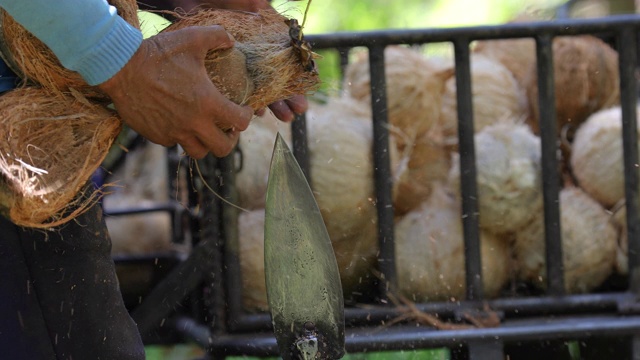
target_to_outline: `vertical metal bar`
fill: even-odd
[[[378,261],[379,269],[383,276],[382,287],[384,297],[389,286],[395,289],[396,283],[395,253],[394,242],[394,213],[392,203],[392,180],[390,167],[387,101],[384,60],[384,47],[380,46],[369,47],[369,56],[371,87],[371,100],[373,123],[373,144],[375,189],[378,223],[378,235],[380,254]]]
[[[564,282],[559,201],[559,177],[557,149],[557,127],[553,65],[553,53],[552,46],[553,38],[548,34],[540,34],[536,39],[538,86],[539,110],[540,118],[538,119],[540,131],[543,187],[545,238],[547,283],[547,292],[551,295],[564,295]]]
[[[638,216],[639,205],[638,190],[638,156],[637,115],[636,111],[637,97],[637,87],[635,73],[637,62],[637,36],[635,28],[625,27],[619,32],[617,41],[619,53],[620,91],[620,99],[622,116],[625,190],[628,243],[629,286],[631,291],[640,295],[640,220]]]
[[[339,68],[340,70],[340,80],[344,79],[345,71],[349,63],[349,55],[351,48],[345,47],[340,47],[336,49],[338,51],[340,62]]]
[[[487,360],[504,359],[504,355],[503,346],[502,342],[498,340],[477,340],[468,342],[469,360]]]
[[[292,151],[306,178],[310,185],[312,184],[309,155],[308,152],[308,143],[306,121],[306,114],[299,115],[296,115],[295,120],[291,123],[292,141]]]
[[[478,206],[474,136],[473,109],[471,94],[471,78],[469,40],[461,37],[453,43],[455,55],[458,125],[460,170],[460,182],[462,198],[462,217],[464,240],[466,278],[466,295],[468,300],[479,300],[484,297],[482,284]]]
[[[240,210],[232,205],[226,204],[221,204],[221,232],[223,255],[224,273],[224,294],[226,294],[225,300],[227,313],[226,317],[228,329],[234,330],[234,321],[238,321],[242,314],[242,283],[239,259],[239,244],[238,221]],[[235,167],[234,156],[232,155],[219,160],[220,164],[220,174],[222,181],[220,188],[220,194],[222,198],[231,204],[237,204],[238,200],[237,189],[235,185]]]

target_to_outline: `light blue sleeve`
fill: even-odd
[[[65,67],[79,73],[91,85],[97,85],[109,79],[125,65],[138,48],[142,40],[142,33],[117,15],[116,9],[108,4],[106,0],[0,0],[0,6],[51,49]]]

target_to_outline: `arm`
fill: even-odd
[[[120,70],[136,51],[142,42],[142,34],[116,14],[116,9],[103,0],[19,0],[0,0],[0,6],[51,49],[65,67],[80,73],[91,86],[104,82]]]
[[[126,24],[104,0],[0,0],[0,5],[26,28],[48,45],[65,66],[77,71],[91,84],[95,84],[110,96],[123,121],[140,134],[156,143],[167,146],[180,144],[191,157],[202,158],[210,151],[217,156],[227,155],[237,143],[239,132],[246,129],[253,114],[251,108],[238,106],[223,96],[211,82],[206,73],[204,62],[205,55],[211,49],[232,47],[234,42],[220,26],[195,27],[161,35],[142,41],[140,32]],[[222,132],[221,128],[232,130]]]

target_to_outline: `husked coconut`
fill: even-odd
[[[239,257],[242,283],[243,307],[248,311],[267,311],[268,307],[264,269],[264,224],[265,214],[264,209],[258,209],[240,213],[238,219],[239,249]],[[361,288],[367,281],[370,270],[375,263],[377,252],[377,228],[375,223],[371,222],[363,228],[361,232],[350,237],[341,239],[332,242],[340,274],[344,294],[348,297],[351,292]]]
[[[106,180],[113,185],[112,192],[103,197],[103,206],[106,212],[136,208],[151,208],[169,200],[168,171],[168,164],[167,149],[161,145],[145,142],[127,153],[125,157],[124,166],[119,169]],[[174,250],[175,248],[171,241],[172,237],[172,218],[170,213],[162,211],[131,215],[113,216],[107,216],[105,220],[112,242],[112,254],[116,255],[127,254],[146,254]]]
[[[434,187],[432,194],[420,207],[408,213],[397,222],[395,229],[395,251],[399,291],[413,301],[462,300],[466,292],[464,244],[460,203],[456,199],[448,186],[441,184]],[[496,297],[509,279],[510,269],[510,253],[508,242],[496,235],[482,230],[480,237],[481,247],[481,258],[484,292],[487,297]]]
[[[616,262],[617,232],[610,220],[610,215],[594,200],[578,187],[567,187],[560,191],[560,213],[565,289],[567,293],[584,293],[590,291],[600,285],[613,271]],[[538,212],[535,219],[515,234],[514,252],[518,269],[519,278],[544,288],[546,287],[546,269],[544,231],[544,218],[542,212]]]
[[[450,76],[452,69],[442,69],[439,63],[429,59],[422,54],[410,48],[399,46],[390,46],[385,49],[385,74],[388,116],[389,124],[398,132],[403,135],[397,138],[398,145],[401,149],[407,143],[420,136],[437,124],[439,117],[441,98],[444,87],[444,80]],[[357,59],[348,65],[345,71],[344,88],[350,97],[371,104],[371,92],[370,71],[368,59],[365,53],[359,53]]]
[[[615,268],[618,274],[628,275],[628,240],[626,212],[626,206],[617,206],[611,217],[611,221],[618,230],[618,238],[616,256],[616,264]]]
[[[265,197],[272,154],[277,132],[279,131],[290,147],[291,129],[289,124],[285,124],[280,121],[269,111],[262,116],[254,118],[248,128],[240,134],[239,143],[238,147],[241,155],[241,162],[242,166],[236,174],[235,182],[238,193],[238,203],[237,205],[245,209],[253,209],[264,208],[265,202]]]
[[[442,143],[441,135],[436,134],[428,134],[417,139],[413,144],[406,146],[401,156],[397,171],[397,176],[394,197],[394,209],[397,215],[401,215],[415,208],[428,198],[434,183],[438,181],[442,181],[447,178],[451,165],[451,156],[450,152]]]
[[[351,98],[344,97],[340,98],[332,98],[324,105],[312,107],[307,115],[308,139],[311,179],[311,186],[329,233],[331,240],[343,238],[361,231],[362,227],[377,216],[374,191],[373,144],[373,134],[370,108],[366,105]],[[392,137],[389,147],[392,170],[397,162],[397,155]]]
[[[474,130],[476,132],[489,125],[500,122],[523,123],[530,116],[525,91],[518,83],[510,71],[501,63],[486,56],[478,54],[474,54],[471,59],[471,90],[473,110]],[[440,116],[440,120],[446,143],[455,147],[458,142],[458,125],[456,76],[452,76],[445,82],[445,90],[442,97],[442,106]]]
[[[587,193],[602,204],[605,208],[609,208],[624,198],[624,174],[622,132],[622,117],[620,107],[615,107],[599,111],[590,116],[577,130],[572,144],[570,162],[573,173],[579,184]],[[637,114],[640,115],[640,108],[637,108]],[[640,134],[640,126],[637,133]]]
[[[558,130],[576,129],[591,113],[619,104],[619,87],[618,56],[617,52],[601,40],[592,35],[558,37],[553,40],[553,62],[556,109]],[[530,69],[525,86],[533,114],[531,125],[537,133],[539,114],[537,79],[537,69],[534,65]]]
[[[530,38],[517,38],[515,39],[503,39],[478,41],[473,49],[474,53],[482,55],[498,61],[508,68],[520,85],[525,84],[525,80],[528,76],[529,69],[536,65],[536,44],[534,39]],[[521,14],[508,23],[522,23],[543,20],[540,16],[530,13],[528,14]]]
[[[482,227],[492,232],[502,233],[515,231],[519,229],[532,219],[534,215],[542,209],[542,185],[540,140],[525,124],[516,125],[507,123],[489,125],[474,135],[475,142],[479,220]],[[460,172],[459,155],[455,153],[449,179],[454,189],[460,196]]]
[[[257,209],[249,211],[240,211],[238,218],[238,222],[239,258],[242,288],[242,301],[244,309],[248,311],[268,311],[268,305],[266,289],[264,262],[264,233],[265,209]]]

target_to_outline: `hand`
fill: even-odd
[[[290,122],[294,120],[296,114],[301,114],[308,110],[308,103],[306,99],[303,95],[297,95],[288,99],[279,101],[269,105],[269,108],[278,119],[285,122]],[[266,109],[262,109],[256,113],[258,115],[262,115]]]
[[[151,38],[144,40],[141,46],[124,68],[109,80],[98,86],[109,95],[122,119],[134,130],[151,141],[166,146],[180,144],[192,158],[203,158],[209,151],[219,157],[229,154],[238,141],[239,132],[246,129],[253,115],[253,110],[249,107],[235,104],[222,95],[209,79],[204,64],[204,59],[208,50],[229,48],[233,46],[234,40],[219,26],[193,27],[160,34]]]

